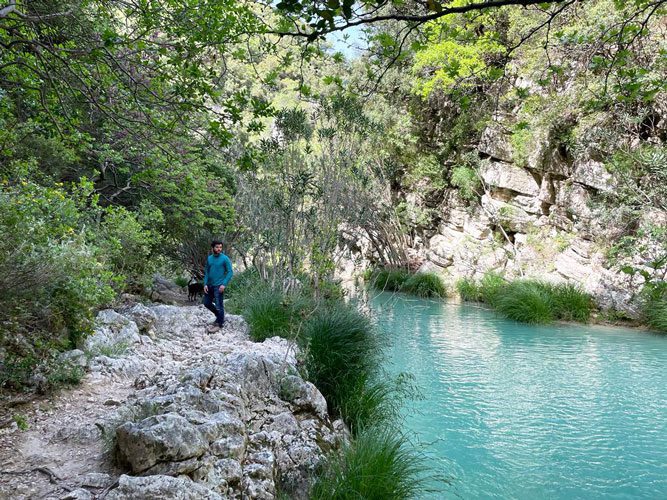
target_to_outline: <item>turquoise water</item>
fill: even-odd
[[[382,293],[370,301],[381,328],[392,340],[388,351],[391,371],[412,373],[424,396],[405,407],[405,424],[441,479],[437,484],[441,491],[427,498],[515,498],[519,499],[632,498],[667,499],[667,337],[631,330],[590,326],[559,325],[546,327],[527,326],[502,319],[493,312],[470,305],[458,305]]]

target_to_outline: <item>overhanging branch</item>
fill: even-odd
[[[566,0],[490,0],[486,1],[453,7],[444,7],[438,11],[427,14],[417,15],[397,13],[367,17],[360,17],[352,21],[348,21],[343,24],[308,32],[299,31],[293,32],[275,31],[270,33],[282,36],[288,36],[303,37],[311,39],[318,38],[330,33],[341,31],[357,26],[364,25],[368,25],[385,21],[402,21],[422,24],[451,14],[464,13],[514,5],[519,6],[527,6],[539,4],[559,4]]]

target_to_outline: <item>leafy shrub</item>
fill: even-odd
[[[341,500],[364,499],[402,500],[417,497],[425,491],[424,466],[423,458],[408,442],[402,435],[390,428],[376,428],[365,429],[350,443],[346,444],[339,453],[331,457],[311,490],[310,498],[316,500]]]
[[[53,386],[79,378],[60,374],[54,352],[74,347],[92,330],[95,309],[112,300],[114,292],[113,288],[119,281],[107,264],[106,256],[99,246],[104,242],[93,231],[88,210],[96,211],[85,203],[90,192],[88,186],[82,185],[70,193],[59,187],[46,188],[25,182],[14,186],[5,185],[0,193],[0,274],[0,345],[5,354],[0,375],[0,385],[20,390],[34,376],[53,381]]]
[[[381,269],[375,273],[371,279],[371,283],[374,288],[384,291],[399,291],[403,286],[410,276],[410,274],[407,270],[401,269]]]
[[[458,188],[459,193],[462,198],[469,201],[475,199],[478,195],[481,184],[479,177],[474,169],[465,165],[455,167],[452,171],[451,180],[452,185]]]
[[[460,296],[462,301],[478,302],[482,301],[481,287],[474,280],[470,278],[463,278],[456,282],[456,288]]]
[[[527,281],[515,281],[499,289],[494,298],[494,307],[502,314],[511,319],[522,322],[533,324],[548,323],[553,321],[554,317],[552,301],[552,297],[546,289],[538,283]]]
[[[188,278],[181,276],[179,276],[174,279],[174,283],[178,286],[182,288],[184,288],[188,286],[189,282]]]
[[[420,297],[445,297],[447,294],[447,290],[441,278],[437,274],[428,272],[416,273],[408,278],[401,289],[402,291],[416,295]]]
[[[657,299],[650,301],[644,309],[644,317],[646,322],[649,326],[657,331],[664,333],[667,333],[667,298],[663,298],[661,299]]]
[[[546,291],[551,294],[551,302],[554,316],[558,319],[568,321],[576,321],[584,323],[588,322],[592,313],[593,305],[592,299],[589,294],[585,293],[577,286],[573,284],[568,284],[548,285],[543,285]]]

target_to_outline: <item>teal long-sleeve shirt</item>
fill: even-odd
[[[228,256],[222,253],[217,256],[213,254],[208,256],[205,268],[204,285],[211,286],[218,286],[222,285],[227,286],[233,275],[233,273],[231,261]]]

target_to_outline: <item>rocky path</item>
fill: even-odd
[[[86,364],[89,374],[78,388],[7,410],[5,414],[23,414],[29,429],[21,431],[15,423],[0,431],[0,498],[90,499],[223,498],[274,498],[280,491],[298,499],[306,496],[310,477],[325,452],[338,445],[345,436],[342,422],[330,422],[323,396],[297,373],[294,348],[286,341],[275,337],[260,344],[248,340],[247,326],[241,317],[231,316],[221,332],[211,335],[204,331],[211,317],[204,308],[137,304],[120,311],[102,311],[98,316],[98,329],[85,345],[86,352],[70,353],[71,362]]]

